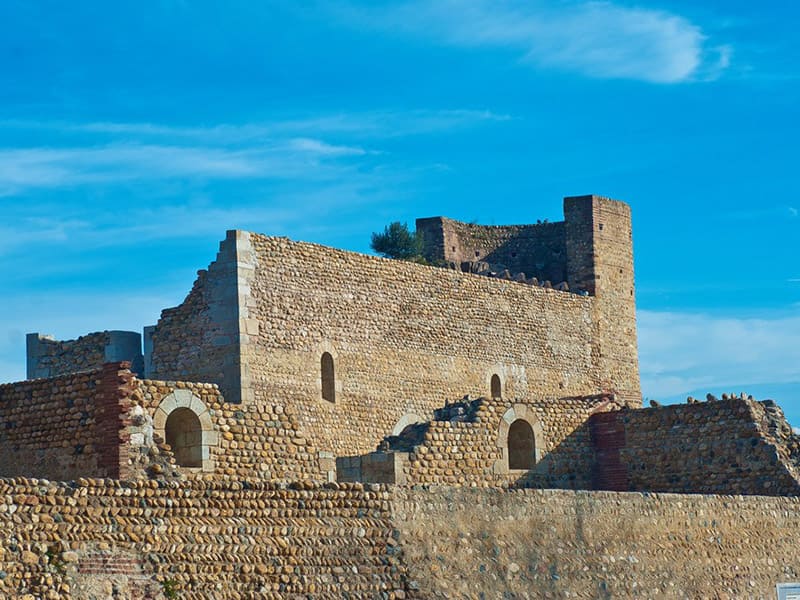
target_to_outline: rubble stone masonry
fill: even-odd
[[[126,482],[85,478],[69,484],[30,479],[0,480],[0,597],[97,600],[113,597],[162,599],[167,597],[224,599],[305,597],[322,598],[384,598],[511,597],[537,599],[578,598],[774,598],[775,583],[796,581],[800,575],[800,549],[793,533],[800,529],[800,498],[756,497],[422,487],[412,488],[340,484],[283,486],[257,481]]]
[[[592,419],[613,419],[619,426],[624,435],[618,445],[619,461],[626,471],[627,483],[622,489],[659,492],[776,495],[800,495],[800,470],[785,440],[773,434],[766,424],[764,404],[753,400],[737,398],[727,400],[624,411],[596,416]]]
[[[630,407],[640,403],[636,342],[629,208],[622,203],[597,197],[565,199],[566,223],[562,228],[571,289],[586,289],[591,295],[581,295],[444,269],[362,255],[306,243],[237,231],[229,232],[214,263],[201,274],[183,305],[165,311],[152,333],[151,378],[161,380],[187,380],[216,382],[229,404],[242,404],[242,413],[290,414],[321,455],[352,455],[368,452],[406,416],[430,419],[435,408],[466,395],[489,396],[492,376],[500,378],[504,397],[526,399],[588,395],[614,391]],[[324,387],[321,363],[324,356],[327,363]]]
[[[0,594],[1,598],[98,600],[112,598],[188,598],[240,599],[305,597],[326,598],[404,598],[405,576],[395,525],[391,521],[391,496],[387,489],[357,485],[298,486],[288,487],[256,481],[214,482],[121,481],[82,479],[67,485],[32,479],[0,480]]]
[[[74,340],[57,340],[49,336],[31,332],[26,338],[27,378],[31,379],[52,377],[101,368],[104,363],[125,361],[130,362],[135,373],[143,375],[143,364],[141,334],[127,331],[104,331],[87,334]]]
[[[127,464],[128,438],[126,422],[130,404],[132,373],[118,363],[112,363],[99,370],[78,373],[52,378],[0,385],[0,476],[27,476],[66,480],[84,476],[95,477],[118,477],[128,475],[122,464]]]

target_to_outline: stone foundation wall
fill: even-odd
[[[800,580],[800,547],[795,536],[800,529],[800,498],[683,495],[539,490],[486,490],[440,487],[423,489],[399,488],[394,489],[394,519],[400,535],[410,588],[422,598],[527,598],[532,600],[571,598],[623,599],[634,598],[685,599],[708,598],[735,600],[746,598],[775,598],[775,584]]]
[[[68,485],[19,478],[0,482],[0,597],[81,599],[132,598],[278,598],[302,596],[320,598],[362,597],[373,598],[505,597],[528,598],[772,598],[776,583],[800,579],[800,549],[792,532],[800,531],[800,498],[790,498],[420,487],[414,488],[337,484],[284,487],[255,481],[129,482],[84,479]]]
[[[629,490],[705,493],[783,495],[800,495],[800,477],[785,448],[765,427],[764,407],[757,402],[740,398],[720,401],[624,411],[612,415],[624,432],[624,441],[618,450],[620,463],[626,468]]]
[[[290,488],[255,481],[162,483],[80,480],[71,485],[21,479],[0,481],[0,596],[89,600],[113,597],[138,597],[129,591],[151,598],[284,598],[310,595],[316,598],[367,597],[403,598],[404,573],[396,530],[391,520],[391,495],[377,485],[365,490],[359,485],[297,486]]]
[[[133,376],[123,363],[111,363],[98,370],[51,378],[0,385],[0,477],[31,476],[60,480],[68,480],[80,477],[115,477],[126,476],[128,441],[126,417],[130,405],[131,383]]]

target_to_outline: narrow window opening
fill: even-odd
[[[452,252],[455,252],[456,251],[456,247],[454,246],[452,246]]]
[[[535,463],[535,444],[533,431],[530,425],[522,419],[518,419],[511,424],[508,434],[508,451],[509,469],[516,470],[527,470],[532,469]]]
[[[184,467],[202,467],[202,427],[198,416],[191,410],[187,408],[178,408],[169,414],[165,426],[165,438],[172,450],[177,464]]]
[[[602,230],[604,229],[604,225],[605,224],[601,223],[599,225],[599,230],[603,231]]]
[[[475,251],[475,256],[478,257],[480,256],[480,251]]]
[[[331,402],[335,402],[335,380],[334,361],[332,355],[327,352],[323,352],[321,359],[321,372],[322,398],[327,401]]]
[[[502,391],[501,380],[497,374],[493,374],[491,378],[490,388],[491,390],[491,398],[502,398]]]

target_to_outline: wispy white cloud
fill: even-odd
[[[59,122],[0,121],[0,129],[21,131],[32,130],[46,133],[50,145],[30,147],[0,147],[0,196],[19,194],[28,189],[42,189],[111,182],[148,181],[178,178],[215,179],[296,179],[304,181],[316,178],[331,181],[353,173],[351,168],[358,160],[383,154],[372,145],[390,137],[446,131],[476,123],[505,121],[512,117],[483,110],[447,110],[375,111],[369,112],[280,119],[268,122],[201,126],[182,126],[129,122],[97,122],[81,123]]]
[[[691,313],[645,311],[639,311],[639,338],[641,375],[643,392],[652,397],[674,396],[699,389],[717,389],[740,384],[774,384],[800,382],[800,316],[793,315],[758,318],[733,318]]]
[[[113,181],[138,180],[151,180],[178,177],[193,177],[209,179],[286,178],[305,177],[328,174],[324,164],[327,159],[363,155],[367,151],[354,147],[331,144],[318,140],[305,138],[274,142],[271,146],[243,149],[212,147],[116,143],[98,147],[38,148],[19,148],[0,150],[0,195],[9,195],[31,188],[47,188]]]
[[[292,149],[299,152],[322,156],[360,156],[367,153],[363,148],[330,144],[317,139],[305,138],[295,138],[288,141],[288,146]]]
[[[308,138],[341,134],[351,136],[381,139],[444,131],[485,123],[511,121],[513,116],[484,109],[388,109],[357,112],[336,113],[302,117],[285,116],[263,121],[238,124],[228,123],[209,125],[185,126],[143,122],[88,122],[82,123],[51,121],[32,121],[10,120],[0,121],[0,128],[13,129],[40,129],[70,133],[90,133],[111,136],[115,139],[151,140],[155,138],[167,138],[175,143],[190,141],[209,145],[258,143],[262,141],[295,137]]]
[[[433,38],[445,44],[463,47],[487,47],[511,50],[523,60],[541,67],[568,70],[592,77],[631,79],[659,83],[714,79],[731,64],[732,49],[730,45],[711,46],[702,29],[686,18],[666,11],[632,7],[605,1],[560,2],[509,0],[410,0],[401,4],[383,5],[344,3],[336,4],[335,14],[349,25],[403,32]]]

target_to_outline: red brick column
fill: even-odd
[[[130,397],[135,387],[135,380],[128,361],[103,364],[96,396],[96,430],[98,462],[99,471],[107,478],[124,479],[129,476],[128,458],[130,435],[127,428],[130,423],[129,413],[131,404]]]
[[[595,463],[593,475],[593,488],[598,490],[629,491],[629,480],[627,468],[621,461],[620,452],[626,445],[625,429],[620,417],[625,414],[620,411],[594,413],[589,420],[589,424],[595,457]]]

